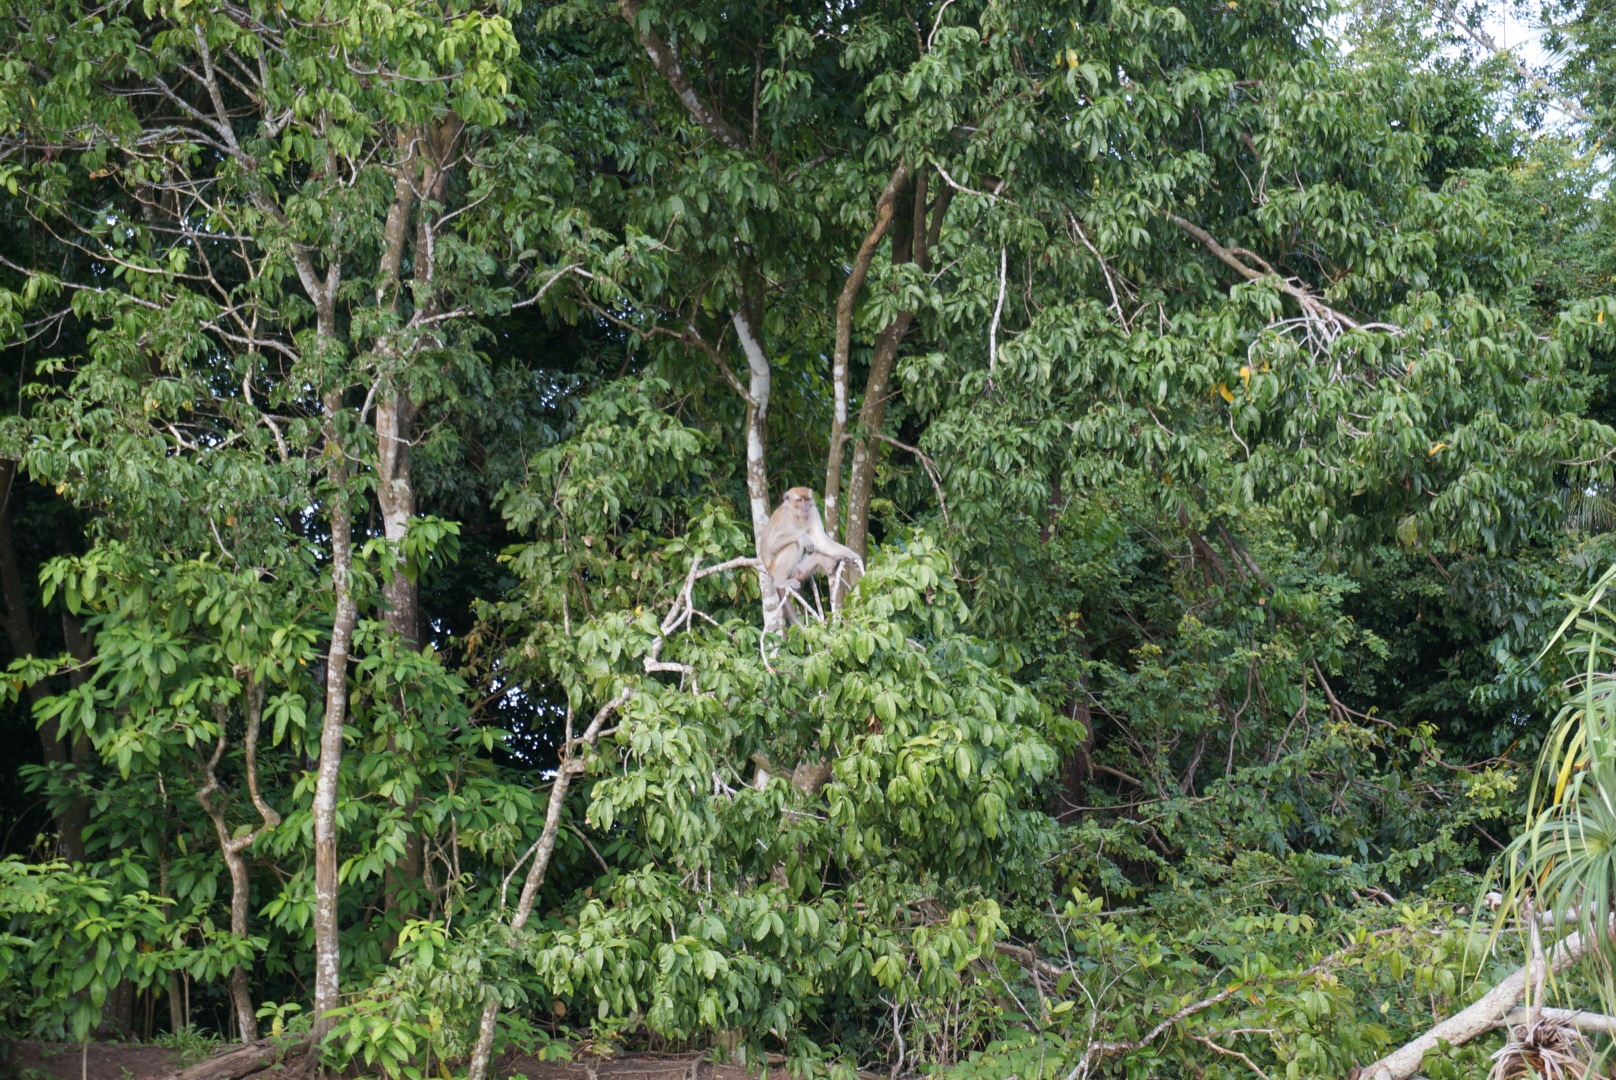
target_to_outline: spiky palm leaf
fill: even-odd
[[[1528,803],[1528,824],[1507,851],[1505,902],[1500,908],[1501,921],[1519,912],[1525,899],[1551,922],[1555,939],[1574,929],[1597,943],[1593,953],[1606,1011],[1616,1011],[1616,948],[1610,917],[1616,905],[1616,611],[1606,602],[1616,584],[1616,567],[1609,569],[1586,597],[1581,597],[1545,647],[1544,654],[1564,639],[1566,654],[1577,661],[1579,672],[1567,681],[1568,699],[1557,715],[1534,776]]]

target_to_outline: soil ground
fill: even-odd
[[[130,1043],[92,1043],[84,1050],[77,1044],[16,1043],[18,1054],[14,1067],[0,1061],[0,1076],[58,1080],[158,1080],[196,1062],[183,1059],[179,1052],[154,1046]],[[532,1080],[753,1080],[756,1074],[732,1066],[711,1064],[694,1055],[639,1055],[575,1062],[543,1062],[530,1057],[510,1057],[494,1063],[489,1074],[499,1080],[517,1076]]]
[[[166,1076],[180,1067],[181,1055],[176,1051],[154,1046],[129,1043],[91,1043],[83,1048],[76,1044],[55,1044],[24,1041],[15,1045],[17,1060],[0,1067],[6,1076],[48,1076],[56,1080],[80,1080],[81,1076],[93,1080],[143,1080]]]

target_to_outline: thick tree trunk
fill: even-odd
[[[416,407],[403,392],[386,392],[377,404],[375,426],[378,444],[377,497],[385,538],[396,547],[401,545],[416,513],[409,448],[413,437]],[[419,645],[419,590],[417,584],[402,573],[396,573],[385,586],[386,618],[389,629],[411,647]]]
[[[418,307],[411,324],[437,313],[435,236],[454,156],[464,124],[452,113],[438,122],[409,135],[411,149],[400,168],[386,227],[386,250],[378,299],[397,315],[404,240],[412,206],[417,210],[413,249],[413,269]],[[401,545],[417,511],[410,450],[415,433],[418,408],[402,386],[386,380],[376,408],[377,462],[377,495],[385,538],[396,547]],[[384,905],[390,916],[406,919],[415,913],[407,898],[423,876],[424,839],[412,824],[420,799],[413,792],[406,804],[406,837],[400,861],[385,874]],[[418,582],[400,572],[384,585],[388,627],[404,645],[419,647],[422,637]],[[404,340],[403,347],[411,350],[438,343],[430,331],[423,340]],[[389,937],[388,948],[397,943]]]
[[[414,428],[415,407],[404,393],[386,392],[376,406],[376,430],[378,445],[377,495],[385,537],[398,550],[417,511],[410,468],[409,448]],[[384,881],[384,907],[390,917],[403,920],[416,914],[409,897],[423,876],[424,840],[412,823],[420,800],[413,791],[406,803],[405,842],[398,862],[386,871]],[[387,626],[404,647],[419,647],[419,585],[398,569],[384,587]],[[401,719],[404,715],[404,694],[400,691],[398,703]],[[390,951],[397,941],[390,933],[384,949]],[[401,764],[408,758],[393,747],[393,754]]]

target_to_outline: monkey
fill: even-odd
[[[863,570],[862,560],[853,550],[831,539],[825,531],[812,491],[805,487],[794,487],[785,492],[782,502],[766,523],[759,538],[758,554],[775,587],[777,599],[785,605],[785,620],[790,624],[798,621],[781,589],[800,590],[803,583],[815,574],[830,576],[841,561],[850,561]]]

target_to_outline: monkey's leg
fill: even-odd
[[[837,560],[826,554],[815,552],[800,559],[791,572],[791,580],[799,584],[816,575],[828,576],[833,573],[837,565]]]

